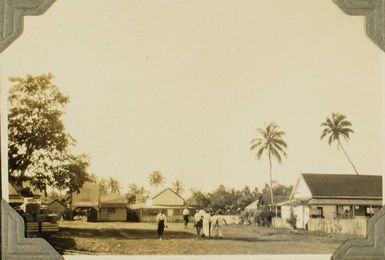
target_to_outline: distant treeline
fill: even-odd
[[[270,195],[270,187],[266,184],[262,191],[259,191],[258,188],[251,189],[250,187],[246,186],[242,189],[238,190],[234,188],[228,188],[223,185],[219,185],[214,191],[210,192],[204,193],[200,191],[192,191],[192,195],[187,201],[188,204],[194,206],[198,208],[207,209],[211,209],[215,211],[225,211],[229,212],[243,211],[245,207],[254,202],[258,200],[260,204],[267,205],[271,202]],[[285,197],[289,196],[293,187],[276,183],[273,186],[273,190],[274,196],[281,196]]]

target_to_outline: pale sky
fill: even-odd
[[[288,157],[281,165],[273,164],[273,178],[283,184],[294,184],[299,173],[355,173],[342,152],[320,141],[320,123],[333,111],[345,114],[352,123],[355,133],[346,148],[361,174],[383,174],[383,127],[381,61],[381,51],[364,33],[364,17],[347,16],[331,1],[276,0],[272,1],[252,0],[169,0],[159,1],[127,0],[91,1],[66,0],[57,2],[42,16],[25,18],[24,34],[0,56],[3,87],[9,88],[8,77],[52,72],[56,77],[54,81],[70,98],[65,117],[66,128],[78,141],[77,147],[90,155],[92,172],[102,177],[117,177],[125,190],[131,181],[148,187],[147,177],[153,170],[160,170],[167,177],[167,185],[179,178],[187,187],[211,191],[219,184],[239,188],[246,185],[262,187],[268,180],[268,158],[256,162],[255,153],[249,151],[249,141],[256,136],[255,129],[270,121],[276,122],[287,133]]]

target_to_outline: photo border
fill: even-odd
[[[8,194],[7,137],[3,135],[7,132],[7,123],[6,112],[3,108],[0,112],[1,126],[0,134],[1,142],[0,164],[2,176],[1,180],[0,193],[2,195],[1,208],[1,224],[0,228],[1,232],[1,259],[64,259],[68,257],[62,256],[46,241],[40,238],[24,238],[24,222],[21,216],[12,208],[7,204]],[[12,44],[23,32],[23,18],[27,15],[41,15],[57,0],[0,0],[0,17],[1,21],[0,33],[0,53]],[[383,208],[369,220],[368,227],[368,239],[356,239],[348,240],[341,245],[332,256],[333,260],[344,259],[384,259],[385,255],[385,207],[381,207]],[[333,2],[347,14],[351,15],[366,16],[366,35],[380,48],[385,52],[385,0],[333,0]],[[2,92],[1,99],[2,109],[7,101]],[[99,256],[86,257],[86,258],[101,259]],[[118,256],[119,260],[126,256]],[[277,256],[280,259],[286,255]],[[149,259],[151,256],[140,258]],[[210,259],[214,256],[208,256]],[[73,259],[71,256],[67,259]],[[265,256],[266,259],[271,257]]]

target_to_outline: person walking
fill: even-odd
[[[211,237],[210,236],[210,222],[211,216],[209,212],[205,212],[203,215],[203,236],[207,238]]]
[[[163,235],[165,227],[167,227],[167,217],[164,213],[162,209],[158,215],[157,214],[156,220],[158,224],[157,231],[158,236],[159,240],[162,240]]]
[[[219,214],[218,214],[214,216],[213,216],[211,220],[212,220],[212,225],[211,234],[214,238],[215,237],[218,235],[219,238],[223,238],[223,228],[226,224],[227,227],[227,223],[223,215]]]
[[[203,218],[202,214],[200,214],[199,210],[197,210],[194,216],[195,221],[195,225],[197,233],[198,237],[199,236],[203,225]]]
[[[185,229],[187,229],[187,226],[189,222],[189,215],[190,213],[187,207],[185,207],[182,213],[183,214],[184,228]]]

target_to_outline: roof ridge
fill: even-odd
[[[354,173],[349,174],[347,173],[301,173],[301,175],[325,175],[342,176],[359,176],[357,177],[363,176],[367,177],[368,176],[372,176],[381,177],[384,175],[380,174],[360,174],[358,175]]]

